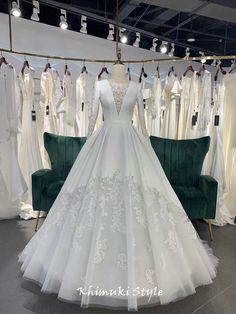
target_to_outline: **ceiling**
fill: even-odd
[[[231,55],[236,54],[236,0],[177,0],[120,0],[118,14],[119,25],[126,28],[129,42],[127,43],[132,44],[135,39],[135,32],[141,32],[141,38],[140,46],[150,50],[154,36],[160,39],[159,44],[164,40],[176,44],[175,54],[178,56],[184,56],[186,47],[191,47],[191,55],[199,55],[198,52],[202,50],[205,54],[216,55]],[[40,0],[40,22],[58,26],[60,14],[59,8],[66,8],[69,28],[76,31],[80,30],[80,17],[82,14],[88,16],[88,33],[100,37],[106,38],[108,34],[108,23],[116,23],[116,0],[65,0],[61,1],[47,0]],[[23,18],[30,18],[32,11],[32,0],[20,0],[22,9],[22,14]],[[0,12],[8,13],[8,6],[7,1],[0,1]],[[190,43],[187,40],[190,35],[195,38],[195,41]]]

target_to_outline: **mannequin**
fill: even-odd
[[[121,84],[128,84],[129,81],[128,80],[127,76],[125,72],[125,68],[124,64],[115,63],[113,67],[111,76],[110,80],[113,82]]]
[[[115,83],[122,84],[126,84],[126,86],[129,82],[128,78],[125,72],[125,67],[123,63],[121,61],[121,51],[122,50],[118,49],[117,56],[117,60],[114,65],[113,67],[111,76],[110,81]]]

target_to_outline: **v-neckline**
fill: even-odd
[[[113,104],[114,105],[117,116],[119,116],[123,108],[125,98],[126,98],[128,92],[131,85],[132,81],[129,81],[124,95],[121,102],[121,107],[119,112],[118,112],[116,103],[115,101],[113,89],[110,81],[108,80],[110,79],[106,79],[107,82],[109,86],[110,91],[112,96]]]

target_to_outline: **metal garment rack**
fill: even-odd
[[[116,60],[106,59],[89,59],[70,57],[50,55],[39,54],[27,52],[18,51],[10,49],[0,48],[0,50],[3,54],[3,52],[21,55],[48,59],[55,60],[73,61],[77,62],[92,63],[115,63]],[[188,57],[181,58],[177,57],[157,58],[142,60],[122,60],[122,62],[127,64],[136,63],[140,63],[145,64],[143,63],[160,62],[169,62],[190,61],[201,61],[203,58],[207,60],[234,60],[236,59],[236,55],[228,55],[226,56],[210,56]]]

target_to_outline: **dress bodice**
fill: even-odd
[[[92,133],[96,122],[98,111],[98,107],[99,101],[101,102],[104,118],[104,123],[107,124],[107,123],[111,124],[119,122],[131,125],[132,121],[133,112],[136,102],[138,103],[139,115],[139,119],[142,131],[145,136],[149,136],[148,135],[145,124],[144,115],[144,110],[142,96],[141,85],[137,83],[130,81],[128,85],[111,83],[109,80],[103,80],[101,81],[97,81],[96,83],[93,102],[92,109],[92,114],[90,118],[89,128],[88,133],[88,138]]]

